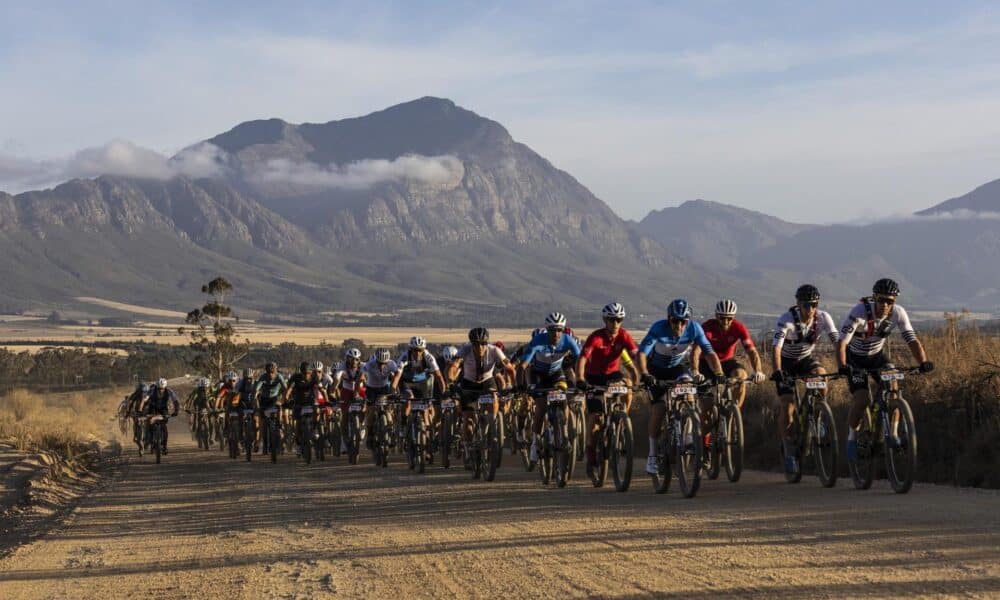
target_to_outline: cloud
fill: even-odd
[[[464,173],[463,163],[457,158],[450,155],[429,157],[417,155],[406,155],[393,160],[373,159],[362,160],[342,165],[331,164],[327,167],[307,162],[294,162],[287,159],[271,159],[257,171],[250,174],[248,178],[258,183],[287,183],[309,187],[355,189],[364,189],[383,182],[408,180],[426,183],[443,183],[461,178]]]
[[[171,158],[124,140],[114,140],[102,146],[83,149],[64,159],[46,160],[35,160],[0,154],[0,189],[19,191],[57,184],[73,178],[84,178],[108,175],[165,180],[180,175],[196,178],[217,177],[224,173],[226,156],[222,150],[210,143],[202,143],[183,150]]]

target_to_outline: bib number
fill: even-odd
[[[354,403],[349,406],[349,411],[352,412],[361,412],[362,408],[361,404],[359,403]]]
[[[309,415],[313,414],[314,410],[313,407],[310,407],[306,406],[308,407],[304,407],[300,410],[300,414],[305,415]]]
[[[441,403],[441,407],[444,409],[451,409],[455,407],[455,402],[452,400],[442,400]]]
[[[411,410],[422,411],[426,410],[427,406],[425,403],[411,403]]]
[[[671,396],[677,397],[678,396],[682,396],[693,395],[697,394],[697,388],[693,386],[677,386],[672,389]]]
[[[547,394],[547,401],[551,403],[557,403],[566,401],[566,395],[564,392],[560,392],[552,391]]]
[[[628,393],[628,388],[625,386],[609,386],[607,389],[607,393],[611,395],[624,395]]]
[[[492,394],[488,395],[484,395],[479,397],[478,402],[481,405],[492,405],[494,402],[494,398]]]
[[[879,376],[882,381],[886,381],[903,380],[905,377],[903,373],[884,373]]]
[[[823,380],[806,380],[805,385],[806,389],[827,389],[827,382]]]

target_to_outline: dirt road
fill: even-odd
[[[565,489],[544,489],[534,476],[508,460],[493,484],[471,481],[463,470],[433,468],[424,476],[413,475],[398,464],[383,472],[368,464],[350,467],[341,459],[308,467],[286,456],[278,463],[231,461],[219,452],[199,452],[181,429],[173,429],[174,450],[159,467],[149,461],[128,463],[106,486],[90,494],[64,524],[0,561],[0,598],[221,597],[465,597],[608,596],[710,598],[729,596],[830,597],[940,595],[995,597],[1000,595],[1000,493],[917,485],[908,496],[893,495],[883,484],[863,494],[845,486],[824,490],[814,480],[790,487],[776,474],[748,473],[740,483],[708,482],[694,500],[684,500],[674,491],[657,497],[643,476],[626,495],[577,481]]]

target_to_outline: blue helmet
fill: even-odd
[[[672,301],[669,305],[667,311],[669,318],[680,319],[689,319],[691,316],[691,310],[688,303],[685,299],[680,298]]]

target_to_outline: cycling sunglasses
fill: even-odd
[[[689,319],[685,318],[671,318],[670,317],[669,322],[675,324],[684,324],[688,323]]]
[[[894,297],[880,296],[876,296],[874,300],[878,303],[886,305],[890,305],[890,306],[894,304],[896,300]]]
[[[475,346],[486,346],[490,343],[486,342],[482,342],[476,341],[478,342],[473,342],[471,343]]]
[[[560,333],[564,332],[564,328],[560,327],[551,327],[547,328],[548,333],[556,332],[560,332]]]
[[[604,319],[605,321],[609,321],[619,323],[623,322],[623,318],[617,317],[605,317]]]
[[[811,301],[807,302],[799,302],[798,305],[802,307],[814,308],[818,307],[819,302],[817,301]]]

